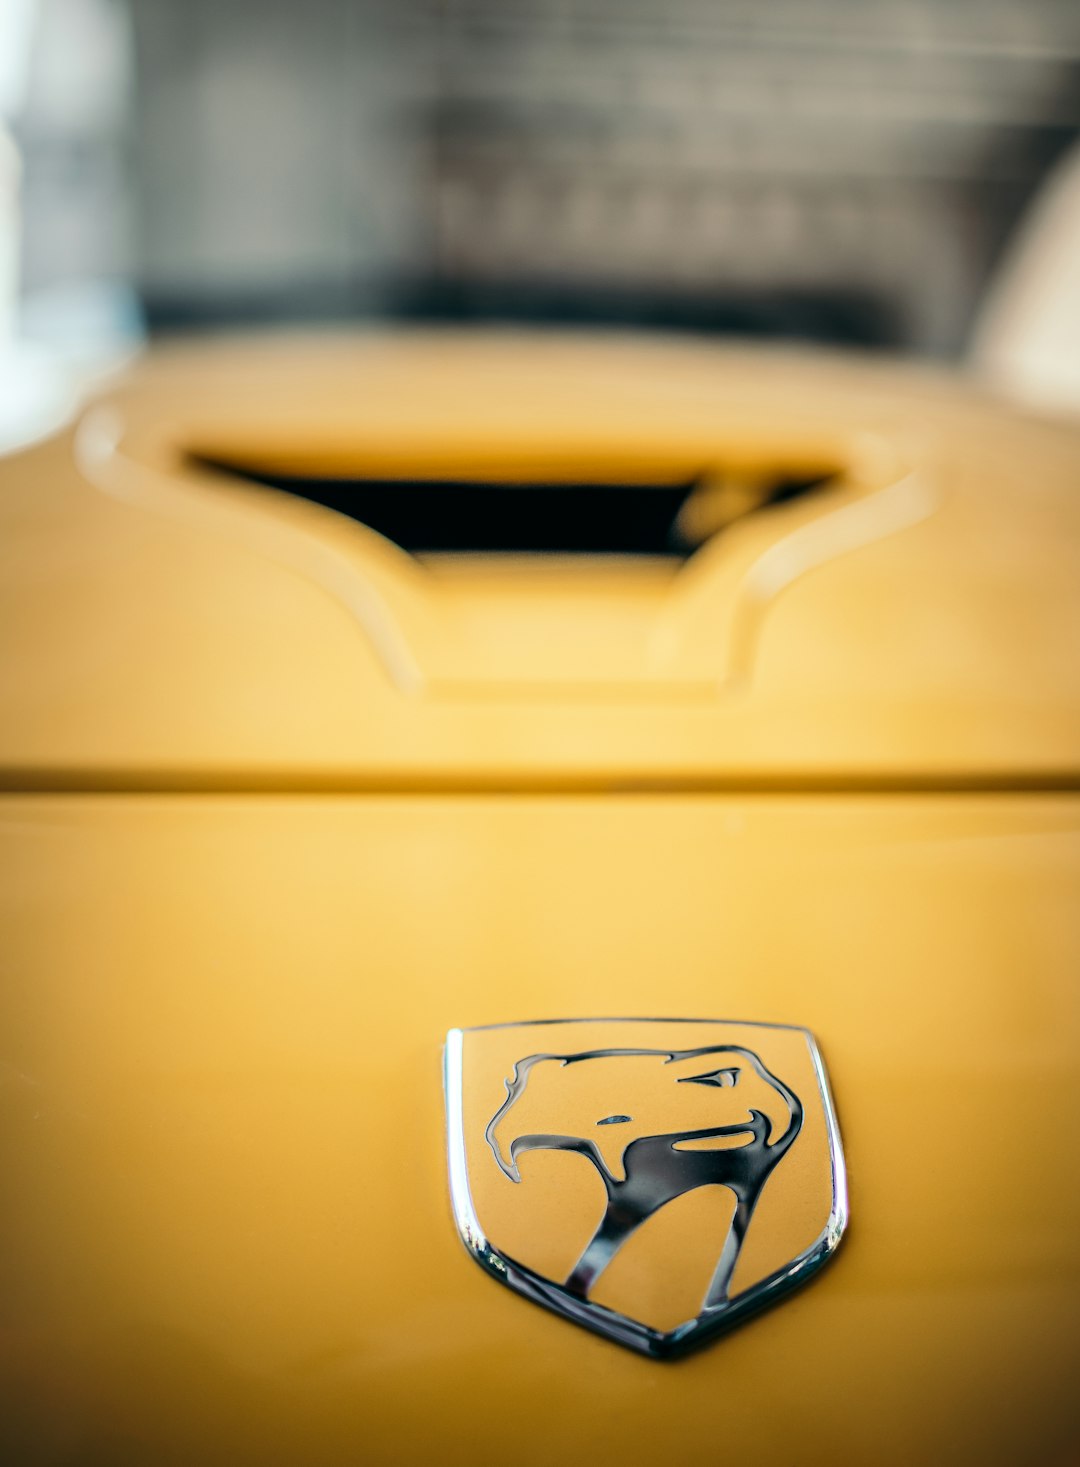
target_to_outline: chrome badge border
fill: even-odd
[[[485,1271],[518,1294],[606,1338],[654,1359],[673,1359],[718,1337],[778,1300],[813,1277],[835,1252],[849,1223],[847,1176],[837,1117],[821,1053],[813,1033],[803,1026],[747,1020],[640,1017],[548,1019],[450,1029],[443,1053],[450,1197],[457,1230],[468,1252]],[[468,1180],[463,1111],[463,1045],[465,1033],[497,1029],[529,1029],[581,1023],[733,1024],[750,1028],[779,1029],[800,1032],[807,1040],[825,1116],[832,1177],[832,1210],[820,1235],[801,1255],[749,1289],[707,1319],[693,1318],[666,1332],[644,1325],[597,1304],[568,1295],[563,1289],[502,1253],[487,1240],[476,1216]]]

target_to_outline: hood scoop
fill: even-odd
[[[635,556],[686,559],[714,533],[750,513],[803,496],[829,482],[830,474],[794,476],[768,472],[752,477],[701,471],[662,482],[598,481],[593,478],[476,480],[454,478],[394,478],[281,472],[252,462],[191,454],[192,465],[285,492],[351,518],[418,558],[446,554],[496,555]]]

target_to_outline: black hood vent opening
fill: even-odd
[[[297,496],[356,520],[415,556],[451,554],[687,557],[718,530],[747,514],[806,494],[832,479],[832,474],[796,477],[780,474],[728,480],[712,471],[662,482],[473,480],[328,476],[277,472],[231,459],[190,454],[192,465]]]

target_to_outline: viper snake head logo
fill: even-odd
[[[519,1158],[532,1151],[557,1150],[579,1153],[598,1171],[608,1200],[603,1217],[565,1282],[565,1290],[583,1299],[626,1240],[662,1207],[687,1192],[706,1185],[726,1185],[736,1196],[735,1212],[726,1238],[719,1242],[717,1265],[703,1303],[704,1311],[725,1305],[731,1277],[764,1184],[798,1136],[804,1117],[799,1098],[746,1047],[719,1045],[689,1050],[607,1049],[571,1054],[532,1054],[519,1061],[506,1085],[506,1097],[486,1128],[485,1137],[503,1174],[513,1183],[521,1181]]]

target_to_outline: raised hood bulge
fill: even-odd
[[[853,361],[676,343],[506,335],[416,334],[176,348],[150,359],[85,412],[69,433],[0,463],[6,687],[0,705],[0,761],[11,786],[290,787],[473,784],[1047,784],[1075,777],[1080,675],[1073,656],[1080,606],[1074,551],[1080,529],[1080,434],[1020,418],[959,383]]]

